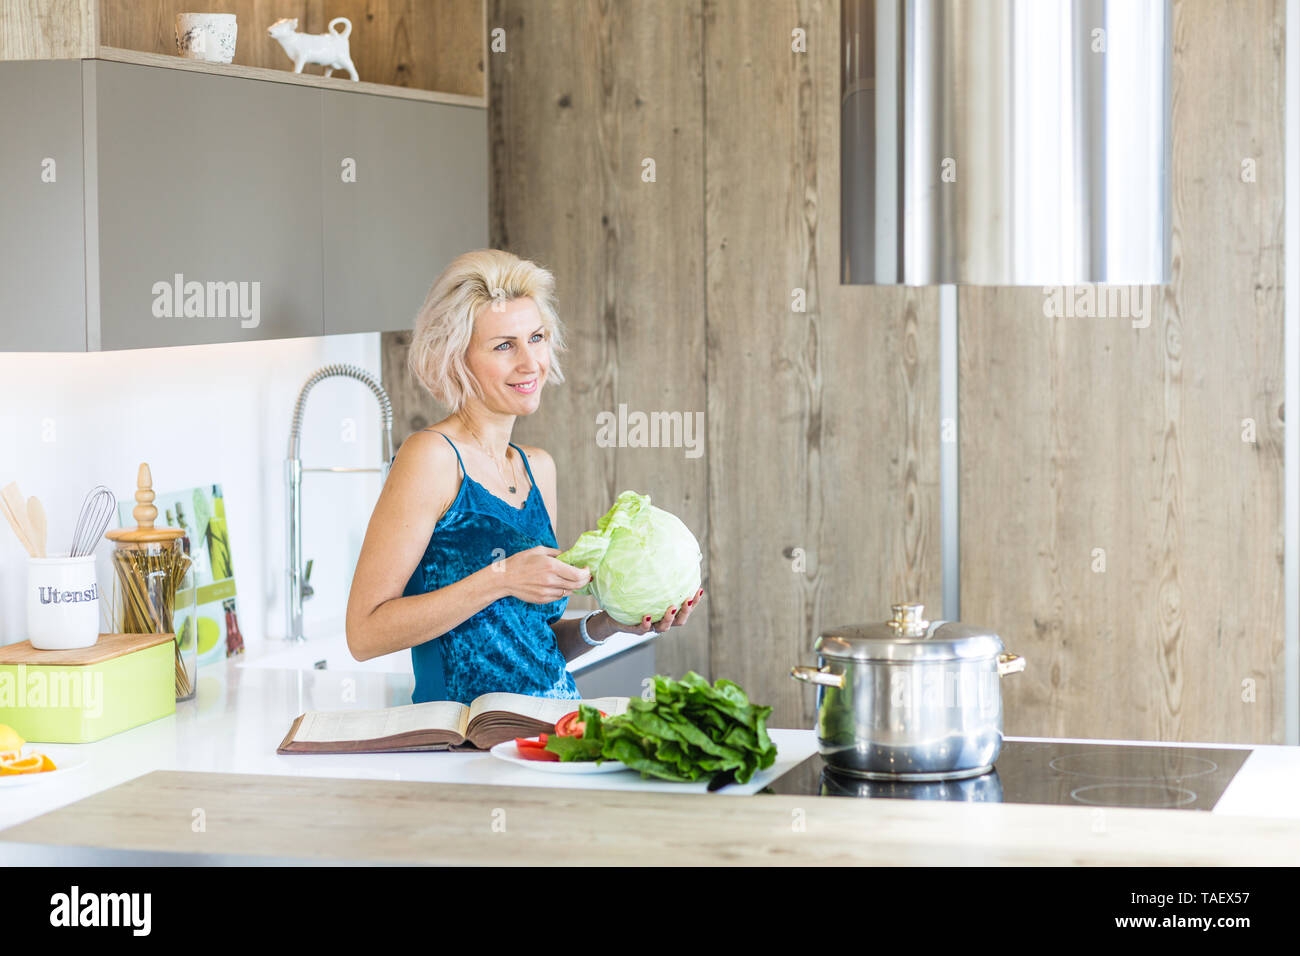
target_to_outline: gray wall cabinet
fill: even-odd
[[[457,254],[488,245],[488,161],[485,111],[479,109],[439,105],[359,94],[341,93],[324,97],[322,162],[324,239],[325,332],[394,331],[409,329],[434,279]]]
[[[323,330],[321,249],[320,116],[322,90],[247,79],[102,61],[86,61],[88,97],[93,90],[98,200],[100,343],[104,350],[319,335]]]
[[[98,350],[200,344],[408,328],[432,280],[455,254],[487,243],[487,121],[486,110],[205,73],[91,60],[0,62],[0,176],[0,350]],[[42,182],[42,157],[57,158],[57,183]]]
[[[83,351],[87,349],[83,219],[84,185],[82,145],[82,71],[80,61],[0,62],[0,351]]]

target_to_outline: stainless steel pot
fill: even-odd
[[[1006,652],[997,634],[956,622],[922,620],[923,604],[894,604],[892,619],[882,624],[856,625],[825,630],[815,644],[819,667],[797,666],[790,671],[793,678],[818,685],[817,728],[819,751],[827,765],[841,772],[870,779],[943,780],[980,775],[990,770],[1002,747],[1001,676],[1024,670],[1025,659]]]

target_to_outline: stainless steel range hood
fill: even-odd
[[[842,0],[842,281],[847,284],[973,285],[1162,284],[1170,280],[1170,109],[1172,11],[1167,0]]]

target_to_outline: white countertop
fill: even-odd
[[[410,703],[411,675],[379,671],[297,670],[242,665],[237,660],[201,669],[196,700],[179,704],[176,714],[88,745],[36,745],[59,762],[61,757],[86,760],[80,770],[23,785],[0,788],[0,830],[156,770],[175,770],[523,786],[702,792],[706,784],[674,784],[625,773],[576,776],[548,774],[508,764],[484,753],[424,753],[333,755],[278,755],[275,751],[294,718],[305,711],[384,707]],[[1168,744],[1172,746],[1237,746],[1254,750],[1216,806],[1215,814],[1300,818],[1300,747],[1202,744]],[[777,764],[743,786],[731,785],[718,793],[738,795],[752,794],[817,751],[813,730],[773,729],[779,753]],[[271,645],[250,649],[247,663],[284,650]],[[1151,742],[1085,740],[1072,742],[1131,745]]]
[[[275,752],[295,717],[309,710],[367,709],[410,704],[413,676],[385,671],[295,670],[264,666],[264,662],[302,654],[270,641],[244,657],[200,669],[196,699],[178,704],[176,714],[89,744],[32,744],[33,748],[49,754],[56,762],[84,760],[86,765],[67,774],[0,788],[0,830],[156,770],[245,773],[572,788],[706,792],[706,781],[686,785],[645,779],[631,772],[585,775],[557,775],[515,766],[483,752],[325,755],[307,754],[281,755]],[[772,729],[779,756],[775,764],[744,785],[731,784],[718,794],[747,795],[755,792],[817,751],[812,731]]]

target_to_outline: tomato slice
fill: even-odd
[[[581,729],[575,733],[575,726],[581,725],[577,718],[580,713],[576,710],[565,715],[556,722],[555,727],[555,734],[558,736],[581,736]]]
[[[515,738],[518,756],[524,759],[543,761],[559,761],[559,755],[545,749],[547,738],[547,734],[541,734],[538,739],[522,738]]]
[[[549,762],[557,762],[561,759],[558,754],[544,749],[538,749],[528,748],[517,751],[519,755],[522,759]]]
[[[578,719],[580,711],[573,711],[563,716],[555,725],[555,735],[560,736],[569,736],[581,738],[585,731],[585,722]],[[608,717],[607,712],[599,711],[602,717]]]

